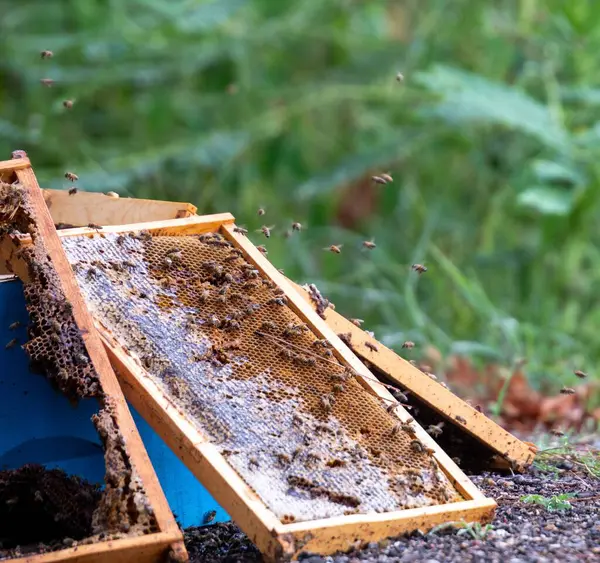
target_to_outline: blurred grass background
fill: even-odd
[[[61,0],[0,0],[0,154],[7,159],[14,148],[27,150],[43,187],[68,189],[64,171],[77,172],[81,189],[195,203],[201,213],[231,211],[258,245],[266,242],[271,260],[297,282],[314,281],[344,315],[360,318],[385,343],[398,349],[404,340],[437,347],[444,355],[467,354],[477,361],[509,365],[519,357],[528,357],[527,375],[536,386],[552,391],[576,383],[573,368],[594,372],[600,355],[600,252],[599,248],[600,160],[600,3],[593,0],[507,0],[492,3],[467,0],[301,0]],[[389,170],[395,181],[384,187],[371,184],[371,174]],[[253,231],[263,223],[276,226],[270,241]],[[307,228],[289,239],[282,236],[295,220]],[[410,271],[412,262],[424,263],[430,270],[420,277]],[[378,248],[369,254],[360,249],[364,239],[374,239]],[[329,244],[344,244],[341,256],[322,251]],[[41,60],[39,53],[46,48],[54,51],[53,59]],[[42,87],[40,78],[57,80],[53,88]],[[71,111],[62,106],[63,99],[76,100]],[[256,216],[259,205],[267,209],[265,217]],[[399,71],[406,77],[402,84],[394,79]]]

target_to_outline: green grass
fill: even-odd
[[[273,0],[179,0],[166,5],[163,0],[81,1],[25,0],[0,4],[3,32],[0,36],[0,156],[20,147],[30,154],[42,186],[66,189],[65,170],[77,172],[82,190],[117,191],[123,195],[190,201],[202,212],[230,211],[252,231],[262,225],[255,209],[266,206],[265,223],[277,225],[268,247],[271,260],[299,282],[314,281],[347,316],[363,318],[381,340],[397,348],[405,339],[438,347],[444,354],[465,353],[477,360],[512,364],[517,357],[528,357],[527,373],[534,385],[553,391],[576,384],[574,367],[592,372],[600,357],[600,310],[595,306],[600,288],[599,211],[600,146],[599,91],[600,4],[594,1],[510,0],[496,7],[491,3],[456,0],[406,1],[305,0],[296,3]],[[370,174],[390,169],[395,183],[376,189],[372,209],[355,203],[358,219],[343,226],[338,220],[341,207],[356,199],[348,194],[352,185],[368,192]],[[307,225],[306,231],[287,240],[280,236],[294,219]],[[412,262],[425,263],[430,270],[420,278],[408,270]],[[374,238],[378,246],[371,254],[360,251],[360,240]],[[320,250],[331,243],[345,244],[340,256]],[[38,83],[45,76],[58,80],[49,90]],[[52,49],[56,56],[42,62],[40,50]],[[64,98],[76,99],[71,112],[61,106]],[[399,70],[407,77],[402,85],[394,79]]]
[[[546,497],[536,494],[525,495],[520,498],[521,502],[539,505],[543,507],[550,512],[570,510],[572,509],[572,504],[568,501],[576,495],[569,493],[565,493],[563,494],[555,495],[551,497]]]

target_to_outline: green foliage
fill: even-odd
[[[540,505],[550,512],[568,510],[572,510],[572,505],[568,499],[574,498],[575,494],[563,493],[549,498],[536,494],[525,495],[520,498],[522,502]]]
[[[458,522],[444,523],[434,527],[430,530],[429,534],[435,534],[440,531],[444,531],[450,529],[457,529],[457,536],[468,535],[473,539],[481,541],[486,539],[489,533],[493,531],[493,525],[489,524],[483,525],[478,522],[469,522],[462,521]]]
[[[516,357],[528,357],[528,374],[534,383],[554,388],[577,383],[571,366],[594,365],[600,358],[600,310],[595,306],[600,285],[599,216],[600,141],[599,92],[600,3],[523,0],[499,3],[437,0],[407,2],[338,0],[175,0],[64,1],[26,0],[1,4],[0,156],[20,147],[30,154],[42,186],[65,189],[64,170],[76,171],[82,189],[192,202],[204,213],[230,211],[259,239],[257,206],[267,207],[266,222],[277,226],[268,244],[270,259],[298,282],[313,281],[347,316],[358,317],[386,343],[398,347],[405,340],[434,345],[446,353],[461,352],[482,360],[512,363]],[[372,209],[348,195],[348,186],[367,184],[370,174],[390,170],[395,182],[376,189]],[[307,225],[306,231],[287,240],[280,236],[294,219]],[[355,210],[356,222],[339,222],[341,202]],[[420,278],[409,271],[411,262],[425,262],[430,270]],[[376,252],[360,252],[360,242],[368,237],[377,240]],[[345,245],[341,256],[324,253],[320,248],[333,243]],[[39,78],[54,77],[56,86],[43,89]],[[40,60],[41,49],[54,50],[53,59]],[[61,105],[65,98],[76,100],[70,112]],[[406,75],[403,84],[394,80],[398,71]]]

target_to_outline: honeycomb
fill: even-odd
[[[15,246],[9,266],[18,262],[26,266],[29,278],[24,285],[24,293],[30,320],[28,328],[29,340],[23,347],[31,358],[31,369],[43,374],[75,403],[80,398],[95,398],[99,404],[99,409],[92,419],[104,446],[106,470],[105,484],[99,503],[92,517],[92,532],[95,536],[111,534],[117,538],[119,534],[136,535],[157,531],[156,521],[139,476],[128,455],[126,446],[115,415],[116,410],[113,399],[105,394],[95,368],[90,359],[80,330],[73,316],[73,307],[64,294],[61,280],[51,260],[46,243],[38,230],[36,214],[28,198],[27,190],[20,185],[0,183],[0,242]],[[32,245],[20,246],[19,234],[30,234]]]
[[[334,358],[328,342],[319,340],[289,306],[283,292],[270,280],[262,277],[238,250],[218,234],[163,236],[144,231],[126,234],[99,233],[95,235],[61,239],[90,310],[186,416],[215,445],[245,482],[283,522],[305,521],[347,514],[385,512],[464,500],[411,431],[410,425],[403,425],[354,379],[353,374]]]

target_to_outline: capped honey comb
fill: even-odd
[[[341,515],[381,513],[465,501],[411,429],[386,412],[386,405],[368,393],[333,355],[328,342],[319,340],[288,305],[286,295],[244,258],[243,253],[217,234],[166,236],[142,232],[63,237],[62,243],[94,319],[110,332],[197,429],[201,431],[270,510],[284,523],[323,519]]]

